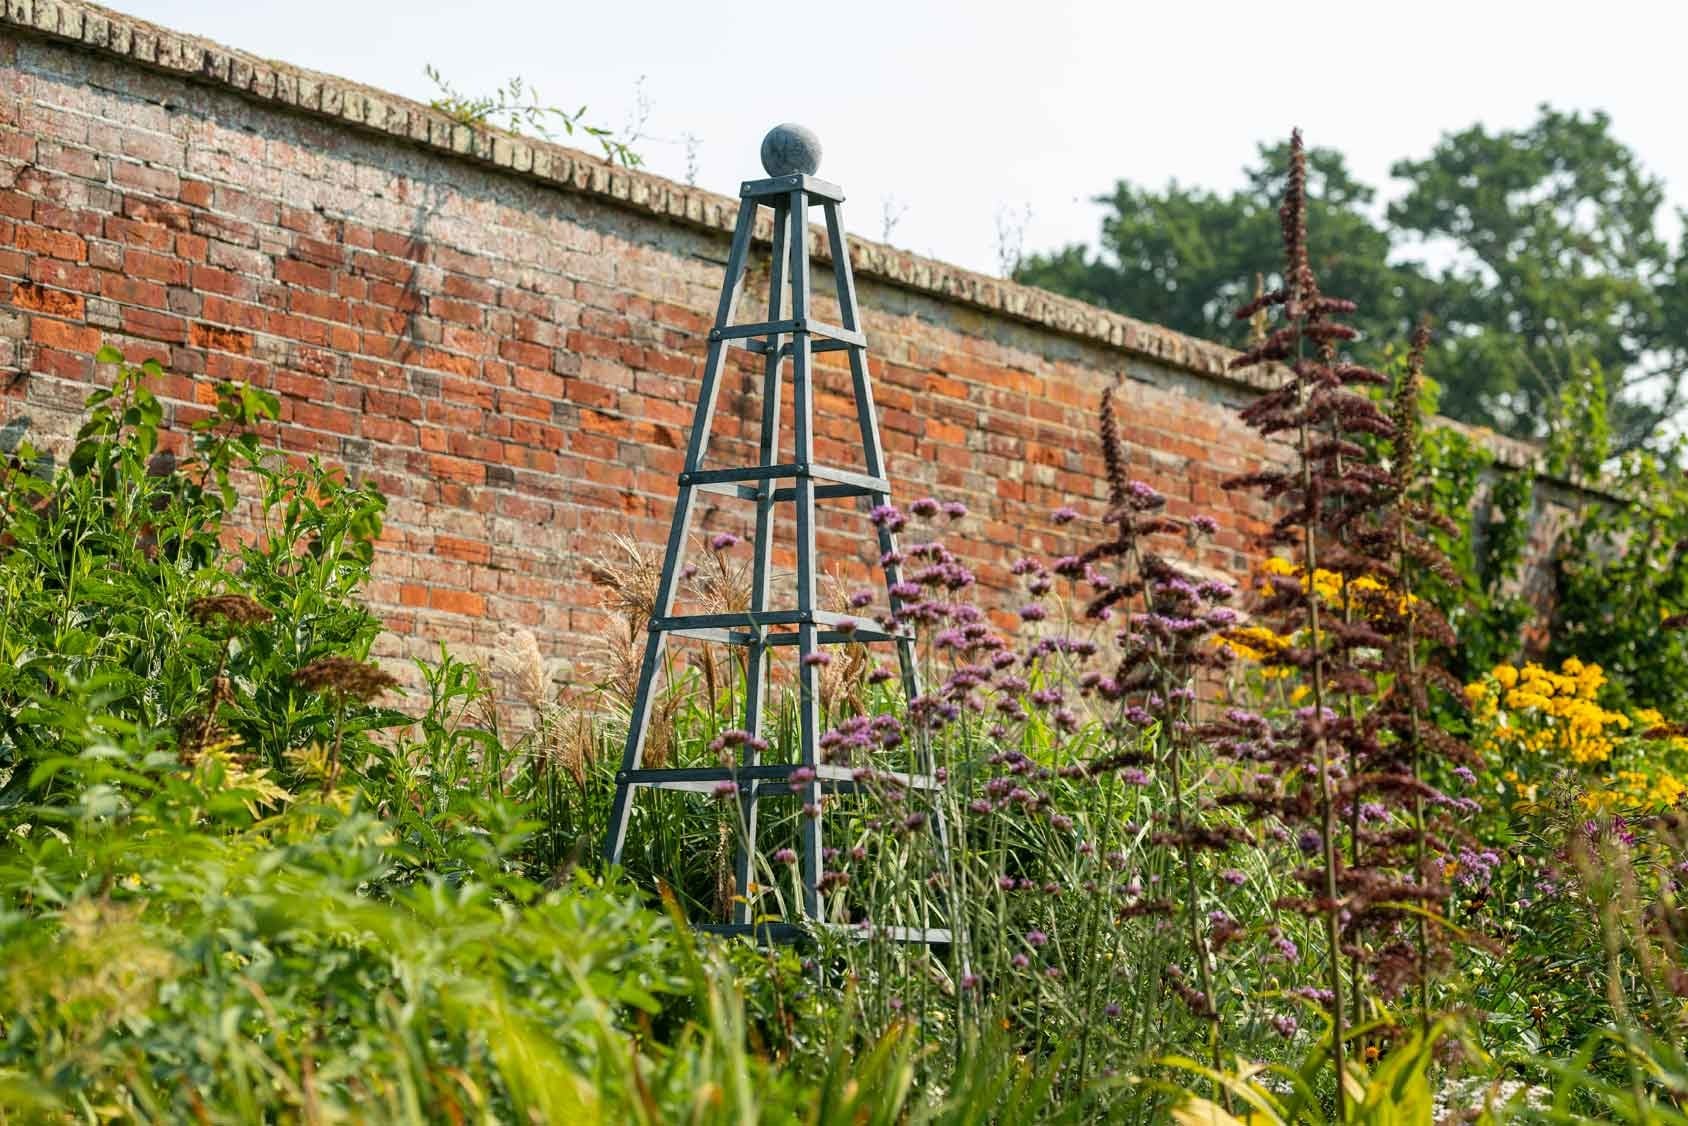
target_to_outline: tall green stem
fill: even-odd
[[[1297,428],[1302,494],[1310,506],[1303,523],[1303,565],[1307,579],[1304,600],[1310,632],[1312,721],[1316,726],[1316,750],[1323,836],[1322,849],[1326,903],[1323,911],[1329,957],[1329,987],[1332,994],[1332,1060],[1336,1078],[1336,1120],[1345,1118],[1346,1088],[1345,1035],[1346,1031],[1338,913],[1338,855],[1336,849],[1337,818],[1330,777],[1331,755],[1324,720],[1325,682],[1318,595],[1312,579],[1317,569],[1315,525],[1318,515],[1311,507],[1313,491],[1310,430],[1304,418],[1308,397],[1306,387],[1298,369],[1298,402],[1302,418]]]
[[[1411,608],[1412,583],[1407,580],[1409,561],[1405,524],[1400,522],[1397,527],[1398,570],[1402,577],[1401,590],[1402,604],[1396,609],[1406,616],[1405,639],[1409,710],[1409,736],[1411,740],[1411,771],[1415,782],[1422,781],[1421,720],[1417,694],[1419,668],[1416,647],[1416,618]],[[1421,913],[1417,916],[1416,941],[1419,967],[1417,987],[1422,1028],[1427,1034],[1430,1024],[1428,919]],[[1413,812],[1415,832],[1415,864],[1420,879],[1424,878],[1427,851],[1427,834],[1422,793],[1415,789],[1413,799]]]

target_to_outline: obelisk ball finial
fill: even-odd
[[[813,175],[817,172],[822,154],[822,148],[818,136],[808,128],[794,123],[785,123],[776,126],[767,133],[761,144],[760,154],[762,165],[771,178],[795,174]]]

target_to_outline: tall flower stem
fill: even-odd
[[[1097,956],[1089,960],[1081,1010],[1082,1028],[1078,1058],[1078,1089],[1082,1091],[1087,1086],[1089,1054],[1095,1020],[1095,998],[1098,985],[1109,961]],[[1080,949],[1087,952],[1095,951],[1101,913],[1112,903],[1112,887],[1102,886],[1089,898]],[[1113,823],[1114,783],[1109,779],[1102,782],[1105,788],[1099,825],[1101,835],[1097,845],[1097,858],[1105,858],[1112,841],[1109,831]]]
[[[1329,988],[1332,994],[1332,1060],[1336,1078],[1336,1118],[1340,1122],[1345,1116],[1346,1080],[1344,999],[1338,903],[1339,899],[1336,809],[1331,784],[1331,757],[1324,716],[1325,685],[1318,592],[1311,579],[1316,573],[1318,556],[1315,533],[1316,512],[1310,511],[1302,526],[1302,564],[1308,579],[1304,600],[1310,636],[1312,722],[1315,738],[1322,826],[1322,858],[1326,902],[1322,905],[1329,959]],[[1302,495],[1310,509],[1317,504],[1312,473],[1311,433],[1305,415],[1309,397],[1304,380],[1298,386],[1298,402],[1302,416],[1297,429]],[[1304,361],[1298,354],[1297,367]]]
[[[1219,1014],[1209,948],[1201,930],[1199,887],[1194,849],[1186,837],[1185,797],[1180,740],[1174,731],[1168,741],[1168,756],[1173,794],[1174,830],[1181,840],[1180,851],[1186,882],[1187,909],[1186,914],[1192,951],[1197,960],[1201,987],[1207,1003],[1208,1012],[1202,1015],[1209,1025],[1208,1038],[1211,1062],[1215,1072],[1222,1072],[1222,1057]]]
[[[1416,696],[1419,668],[1416,646],[1416,625],[1411,604],[1411,585],[1406,579],[1409,556],[1405,520],[1397,524],[1397,548],[1402,578],[1402,603],[1399,609],[1406,616],[1405,653],[1411,703],[1409,714],[1409,735],[1411,742],[1410,768],[1414,779],[1422,780],[1421,717]],[[1416,916],[1415,938],[1419,964],[1417,986],[1421,1026],[1427,1035],[1430,1024],[1429,979],[1429,922],[1422,912]],[[1423,878],[1428,851],[1423,792],[1415,788],[1412,803],[1415,838],[1415,863],[1419,879]]]
[[[1183,775],[1184,760],[1179,721],[1187,718],[1185,702],[1176,709],[1168,708],[1159,732],[1169,770],[1172,799],[1173,826],[1186,885],[1186,919],[1192,955],[1197,961],[1199,979],[1207,1010],[1201,1017],[1209,1023],[1208,1037],[1210,1060],[1216,1073],[1223,1070],[1218,1005],[1208,945],[1202,933],[1200,918],[1201,901],[1194,845],[1189,836],[1189,825],[1185,810],[1186,790]],[[1143,604],[1147,615],[1155,615],[1157,608],[1152,583],[1137,537],[1132,534],[1126,560],[1143,583]],[[1163,660],[1154,661],[1170,705],[1170,686],[1175,679],[1181,689],[1190,683],[1189,669],[1181,669],[1176,677],[1170,675]],[[1228,1106],[1229,1097],[1227,1092],[1223,1096]]]

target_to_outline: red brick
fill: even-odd
[[[83,238],[66,232],[45,229],[28,224],[18,223],[14,235],[14,244],[23,250],[71,261],[82,261],[86,259],[86,244]]]
[[[92,378],[93,365],[92,356],[86,353],[61,351],[53,348],[43,346],[34,348],[31,353],[32,370],[75,381],[86,382]]]
[[[177,258],[131,248],[124,256],[125,266],[128,271],[138,277],[153,280],[169,285],[187,285],[190,270],[187,263]]]
[[[31,318],[30,338],[34,343],[46,347],[91,354],[98,351],[102,344],[101,333],[97,328],[39,317]]]
[[[203,323],[195,323],[191,329],[191,342],[198,348],[248,355],[251,351],[253,339],[250,333]]]
[[[98,281],[101,295],[125,304],[138,305],[150,308],[164,308],[167,302],[167,292],[164,286],[155,283],[108,272],[102,272]]]
[[[187,322],[182,318],[168,314],[139,308],[125,308],[122,312],[122,323],[125,332],[131,335],[176,343],[185,343],[188,337]]]
[[[429,592],[429,608],[453,614],[478,617],[485,613],[485,599],[482,595],[471,592],[441,588],[432,588]]]
[[[84,300],[82,296],[53,289],[37,284],[18,282],[12,288],[12,302],[21,307],[62,317],[80,319],[84,312]]]
[[[291,403],[293,421],[314,429],[349,435],[356,433],[356,416],[351,412],[305,400],[296,400]]]
[[[289,258],[280,260],[276,263],[275,274],[277,280],[309,289],[322,290],[331,290],[333,280],[331,272],[326,268]]]
[[[435,537],[434,550],[437,555],[460,560],[473,564],[484,565],[490,561],[491,551],[487,544],[472,540],[440,535]]]

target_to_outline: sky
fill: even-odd
[[[1493,0],[1279,4],[1180,0],[792,0],[770,4],[653,0],[115,0],[114,7],[172,28],[426,101],[437,93],[423,70],[430,63],[462,92],[481,94],[518,75],[551,104],[587,109],[587,121],[621,131],[644,116],[639,149],[651,171],[727,194],[757,175],[759,139],[776,122],[799,121],[820,135],[824,152],[820,175],[844,187],[851,232],[987,273],[999,273],[1002,249],[1040,250],[1095,241],[1101,210],[1091,199],[1123,178],[1151,187],[1177,181],[1224,191],[1237,186],[1257,147],[1301,126],[1309,143],[1343,150],[1358,177],[1389,194],[1388,168],[1397,158],[1425,156],[1442,133],[1480,122],[1493,129],[1526,126],[1544,100],[1561,109],[1608,110],[1615,131],[1666,184],[1674,207],[1688,207],[1688,150],[1681,121],[1687,86],[1688,3],[1678,0],[1581,2]]]

